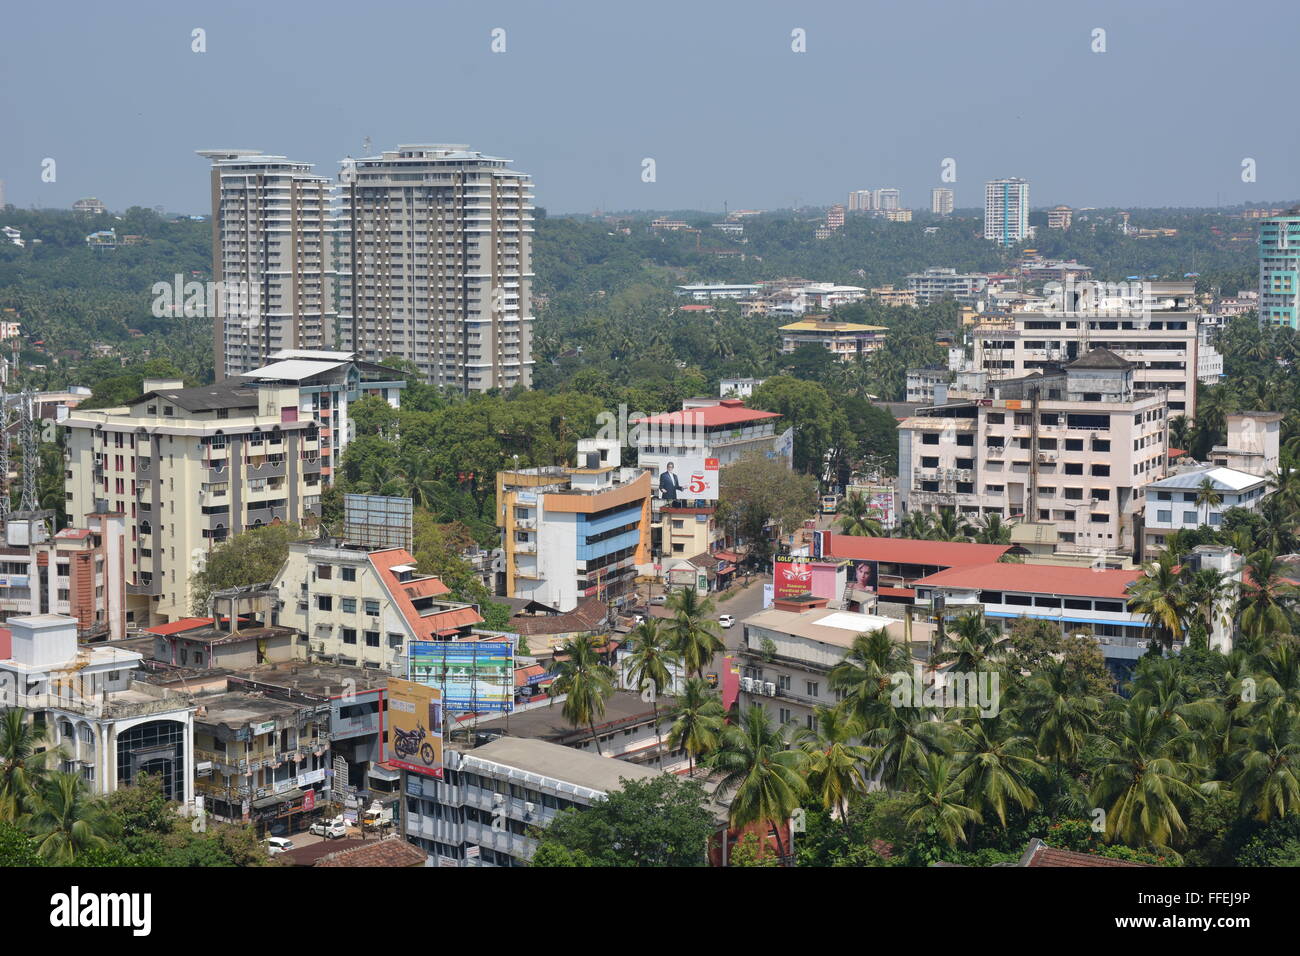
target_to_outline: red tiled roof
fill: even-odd
[[[915,587],[940,586],[965,587],[990,590],[1112,598],[1125,598],[1128,585],[1144,573],[1139,569],[1123,570],[1101,570],[1088,567],[1020,564],[992,563],[973,566],[953,567],[914,581]]]
[[[526,686],[529,682],[530,678],[546,673],[546,669],[540,665],[534,664],[524,667],[519,667],[515,669],[515,684],[516,688]]]
[[[54,537],[64,539],[83,539],[89,536],[91,533],[89,529],[65,528],[57,533]]]
[[[1168,450],[1168,455],[1170,459],[1182,457],[1187,454],[1187,450],[1173,447],[1171,446]]]
[[[877,590],[878,595],[884,597],[898,597],[915,598],[915,589],[902,587],[880,586]]]
[[[167,636],[186,631],[202,628],[211,627],[214,622],[213,618],[206,618],[190,617],[143,629],[146,633],[150,633],[162,636]]]
[[[595,629],[605,618],[608,613],[607,605],[597,596],[583,598],[573,610],[557,615],[518,615],[511,618],[511,625],[520,635],[550,635],[587,632]]]
[[[641,423],[655,425],[666,425],[686,427],[701,425],[706,428],[723,426],[781,417],[778,413],[757,410],[734,405],[720,405],[692,409],[658,415],[636,420],[633,424]]]
[[[415,600],[448,594],[451,590],[437,577],[426,577],[413,581],[400,581],[393,568],[405,565],[415,565],[416,561],[407,550],[400,548],[371,552],[368,556],[386,590],[418,640],[432,640],[453,634],[463,627],[483,622],[483,618],[471,607],[453,608],[422,615],[414,605]]]
[[[318,867],[409,867],[424,866],[427,858],[426,853],[400,837],[392,837],[376,841],[369,841],[361,846],[348,848],[324,857],[314,864]]]
[[[831,533],[830,537],[829,556],[838,559],[858,559],[894,563],[949,568],[994,562],[1010,549],[1010,545],[990,545],[959,542],[944,542],[915,539],[857,536]]]
[[[1066,867],[1070,868],[1085,867],[1148,867],[1152,864],[1115,859],[1087,853],[1052,848],[1035,839],[1019,865],[1027,867]]]

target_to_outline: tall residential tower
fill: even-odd
[[[1028,238],[1029,184],[1025,179],[1011,178],[990,181],[986,185],[986,204],[984,238],[1006,246],[1014,245]]]
[[[1300,327],[1300,207],[1283,215],[1266,218],[1260,223],[1259,244],[1259,319],[1261,324],[1282,325],[1294,328]]]
[[[271,354],[282,349],[333,349],[335,326],[332,253],[333,225],[329,206],[334,191],[329,178],[311,174],[312,165],[250,150],[205,150],[198,153],[211,161],[213,280],[218,283],[216,301],[204,303],[214,322],[215,377],[218,382],[265,366]]]
[[[508,168],[511,161],[484,155],[460,144],[400,146],[379,156],[344,161],[340,179],[339,312],[342,346],[369,360],[397,356],[415,362],[429,383],[469,392],[531,384],[531,284],[532,184],[529,176]]]

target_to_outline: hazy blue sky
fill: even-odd
[[[64,206],[92,194],[115,208],[161,204],[173,211],[208,212],[206,164],[193,150],[218,147],[254,148],[308,162],[330,177],[369,135],[376,151],[402,143],[459,142],[509,159],[534,177],[538,204],[557,212],[636,208],[768,208],[842,201],[849,188],[900,186],[905,206],[925,207],[945,156],[957,159],[957,206],[981,205],[984,179],[1018,175],[1031,179],[1031,204],[1156,206],[1275,201],[1300,197],[1300,126],[1294,109],[1300,6],[1295,0],[1123,0],[1119,2],[845,2],[734,0],[520,0],[516,2],[279,2],[96,1],[7,3],[0,19],[0,177],[15,205]],[[206,29],[207,53],[191,53],[191,29]],[[492,54],[490,31],[505,28],[507,52]],[[1257,160],[1257,183],[1241,181],[1242,158]],[[657,182],[640,181],[644,157],[657,160]],[[43,158],[57,161],[57,182],[40,181]],[[1105,28],[1107,53],[1092,53],[1092,30]],[[790,50],[794,28],[806,30],[807,53]]]

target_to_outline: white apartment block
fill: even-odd
[[[1162,550],[1169,535],[1180,530],[1194,530],[1202,526],[1217,528],[1221,525],[1224,512],[1231,508],[1258,509],[1269,489],[1266,478],[1233,469],[1211,465],[1201,465],[1153,482],[1147,487],[1144,517],[1144,550],[1149,554]],[[1220,498],[1219,503],[1200,502],[1202,484],[1207,481]]]
[[[1014,245],[1029,237],[1028,213],[1029,209],[1029,185],[1026,180],[1017,178],[990,180],[986,185],[986,194],[984,238],[1006,246]]]
[[[879,188],[874,191],[873,198],[875,210],[883,212],[888,211],[895,211],[901,209],[901,191],[896,188]]]
[[[145,381],[143,395],[122,407],[73,411],[63,424],[66,429],[66,487],[68,513],[89,514],[101,506],[126,515],[128,530],[126,561],[127,621],[146,626],[191,616],[191,575],[202,567],[208,551],[231,535],[256,526],[282,522],[302,524],[320,512],[322,431],[312,406],[312,397],[291,386],[271,385],[260,388],[240,380],[185,389],[176,381]]]
[[[193,719],[196,708],[189,695],[178,695],[136,679],[143,655],[114,645],[78,645],[76,618],[53,614],[10,617],[5,623],[8,632],[0,642],[0,701],[28,710],[28,717],[46,726],[47,743],[58,747],[62,754],[50,768],[78,774],[93,794],[106,795],[132,783],[141,771],[160,775],[166,798],[192,805],[194,789]]]
[[[218,382],[265,365],[274,351],[287,348],[332,349],[335,336],[332,188],[329,178],[312,174],[312,165],[248,150],[209,150],[198,153],[211,160],[212,242],[212,279],[221,284],[217,302],[207,304],[214,319],[215,374]]]
[[[1062,309],[1013,312],[1001,317],[985,317],[972,331],[975,367],[989,372],[993,377],[1018,377],[1076,359],[1090,348],[1106,348],[1134,364],[1136,391],[1166,391],[1171,415],[1194,418],[1198,372],[1198,313],[1178,308],[1164,308],[1171,300],[1165,299],[1113,309]]]
[[[951,215],[954,209],[954,190],[946,187],[936,187],[931,189],[931,214],[946,216]]]
[[[1145,486],[1165,475],[1168,407],[1163,393],[1137,391],[1132,365],[1110,351],[1098,349],[1058,371],[990,382],[987,396],[919,410],[899,425],[899,496],[904,511],[936,512],[949,509],[971,517],[990,514],[1055,523],[1063,550],[1130,552],[1137,546],[1134,518],[1143,510]]]
[[[923,306],[950,296],[960,303],[968,305],[974,305],[979,296],[989,285],[989,277],[985,274],[960,274],[953,268],[928,268],[922,273],[914,273],[907,276],[908,288],[916,292],[916,305]]]
[[[416,363],[430,384],[471,392],[532,385],[532,183],[529,176],[509,168],[510,160],[487,156],[462,145],[409,145],[376,156],[344,161],[341,174],[338,276],[339,325],[343,345],[369,361],[395,355]]]
[[[716,299],[742,299],[758,294],[761,290],[761,286],[748,284],[700,283],[676,286],[675,294],[680,297],[688,297],[697,302],[707,302]]]

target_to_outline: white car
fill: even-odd
[[[310,826],[309,832],[314,835],[319,835],[331,839],[342,838],[347,836],[347,827],[343,822],[336,820],[331,820],[327,821],[317,821]]]
[[[270,837],[263,842],[267,848],[268,853],[273,856],[286,852],[295,848],[293,842],[287,838],[277,837]]]
[[[729,614],[723,614],[719,616],[719,624],[722,629],[729,629],[734,625],[735,621],[734,617]]]

